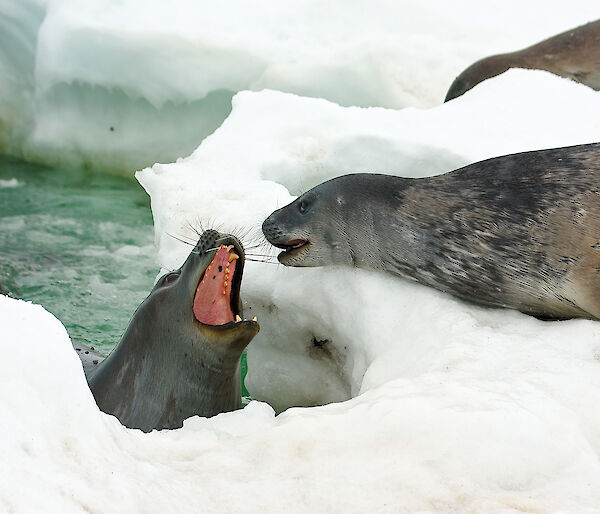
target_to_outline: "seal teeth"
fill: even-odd
[[[238,255],[234,252],[230,252],[228,259],[229,263],[230,262],[236,259],[239,259],[239,255]]]
[[[236,322],[241,322],[242,320],[240,316],[238,315],[240,314],[236,314],[235,319]]]

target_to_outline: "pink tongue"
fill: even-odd
[[[209,325],[220,325],[234,321],[234,315],[231,308],[231,280],[234,275],[236,263],[235,259],[229,262],[230,255],[236,255],[232,248],[230,252],[226,247],[221,246],[206,271],[203,278],[198,286],[194,300],[193,311],[196,318],[199,322]]]

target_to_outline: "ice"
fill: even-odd
[[[580,510],[597,502],[594,482],[599,469],[600,418],[595,407],[600,391],[600,330],[593,321],[543,322],[517,312],[473,306],[436,291],[379,273],[341,268],[300,269],[248,262],[243,287],[246,315],[257,315],[262,329],[249,347],[247,386],[252,395],[281,411],[291,406],[347,401],[323,408],[287,411],[283,418],[299,411],[313,420],[315,433],[311,449],[331,446],[329,409],[336,409],[340,418],[335,433],[367,460],[400,481],[391,492],[378,491],[384,498],[397,499],[406,509],[492,511],[505,509]],[[247,242],[256,241],[258,228],[265,216],[314,184],[343,172],[372,171],[416,177],[445,172],[464,164],[505,153],[597,141],[600,135],[597,118],[599,94],[585,87],[541,71],[514,70],[482,84],[453,102],[426,110],[347,109],[321,99],[310,99],[272,91],[239,93],[234,99],[232,115],[190,157],[168,165],[157,165],[136,174],[151,196],[161,262],[177,267],[189,249],[171,236],[194,237],[189,226],[211,225],[245,234]],[[342,458],[334,469],[349,469]]]
[[[180,239],[194,241],[196,230],[210,226],[244,235],[249,246],[260,244],[260,223],[276,208],[284,205],[305,189],[345,172],[375,172],[417,177],[447,172],[464,164],[507,153],[600,140],[600,95],[586,87],[541,71],[513,70],[483,83],[455,101],[427,110],[342,107],[330,102],[271,91],[239,93],[234,99],[232,114],[212,136],[206,139],[190,157],[171,164],[157,164],[136,175],[151,196],[159,263],[176,269],[190,250]],[[474,308],[431,291],[398,280],[366,272],[344,269],[288,269],[270,264],[248,262],[244,287],[245,311],[260,318],[261,330],[248,349],[249,372],[245,383],[252,395],[280,410],[296,405],[314,405],[347,399],[370,387],[409,373],[431,362],[422,352],[447,340],[456,312],[438,326],[430,320],[447,310],[447,302],[471,318]],[[411,298],[420,293],[427,301],[440,301],[428,311]],[[264,246],[248,252],[265,254]],[[499,319],[512,315],[498,310]],[[533,323],[529,317],[522,317],[522,324]],[[422,333],[421,326],[429,326],[432,332]]]
[[[426,3],[417,0],[362,2],[304,0],[290,4],[271,0],[215,2],[183,0],[175,4],[142,1],[70,0],[4,0],[0,1],[0,39],[3,51],[0,57],[0,150],[32,160],[132,173],[134,169],[187,156],[203,138],[213,132],[230,113],[232,97],[237,91],[270,89],[326,99],[345,106],[429,107],[440,103],[455,76],[473,61],[490,54],[515,50],[598,17],[595,0],[579,0],[549,7],[541,0],[507,1],[495,6],[491,17],[489,5],[472,0]]]
[[[24,184],[15,178],[14,178],[6,180],[0,179],[0,188],[14,188],[22,186]]]
[[[99,412],[87,387],[81,367],[62,324],[39,306],[0,296],[0,321],[3,326],[0,401],[2,425],[0,473],[0,507],[7,512],[133,512],[233,512],[246,511],[283,512],[378,512],[419,511],[514,512],[523,510],[593,512],[600,501],[600,416],[596,407],[600,389],[599,330],[591,320],[547,324],[516,313],[469,308],[417,286],[391,284],[388,300],[395,301],[396,288],[412,287],[413,303],[422,303],[423,317],[433,313],[428,325],[414,324],[415,312],[400,321],[409,336],[418,336],[401,352],[410,359],[412,350],[443,326],[447,330],[445,338],[419,350],[421,364],[406,375],[369,390],[347,402],[306,409],[291,409],[277,417],[268,405],[253,401],[243,410],[209,419],[190,418],[181,430],[144,433],[122,427],[115,418]],[[357,272],[371,289],[384,284],[388,279]],[[380,367],[393,359],[380,359]],[[396,347],[394,337],[386,345]]]
[[[34,71],[37,43],[37,34],[45,12],[45,2],[41,0],[23,0],[19,1],[7,0],[0,0],[0,64],[0,150],[19,156],[23,150],[23,145],[33,130],[34,116],[35,75]]]

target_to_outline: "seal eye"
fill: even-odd
[[[303,199],[299,202],[298,207],[298,209],[301,214],[302,214],[306,213],[309,209],[310,205],[310,202],[305,199]]]
[[[179,277],[181,273],[180,269],[179,271],[172,272],[166,275],[165,276],[162,280],[161,286],[167,285],[172,283],[176,281]]]

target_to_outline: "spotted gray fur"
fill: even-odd
[[[387,271],[483,305],[512,308],[544,318],[600,318],[600,143],[522,153],[485,160],[443,175],[419,179],[410,179],[378,174],[355,174],[338,177],[317,186],[269,216],[263,224],[263,233],[272,244],[284,248],[289,241],[304,240],[309,242],[300,248],[283,252],[278,257],[283,264],[294,266],[319,266],[339,264]]]

